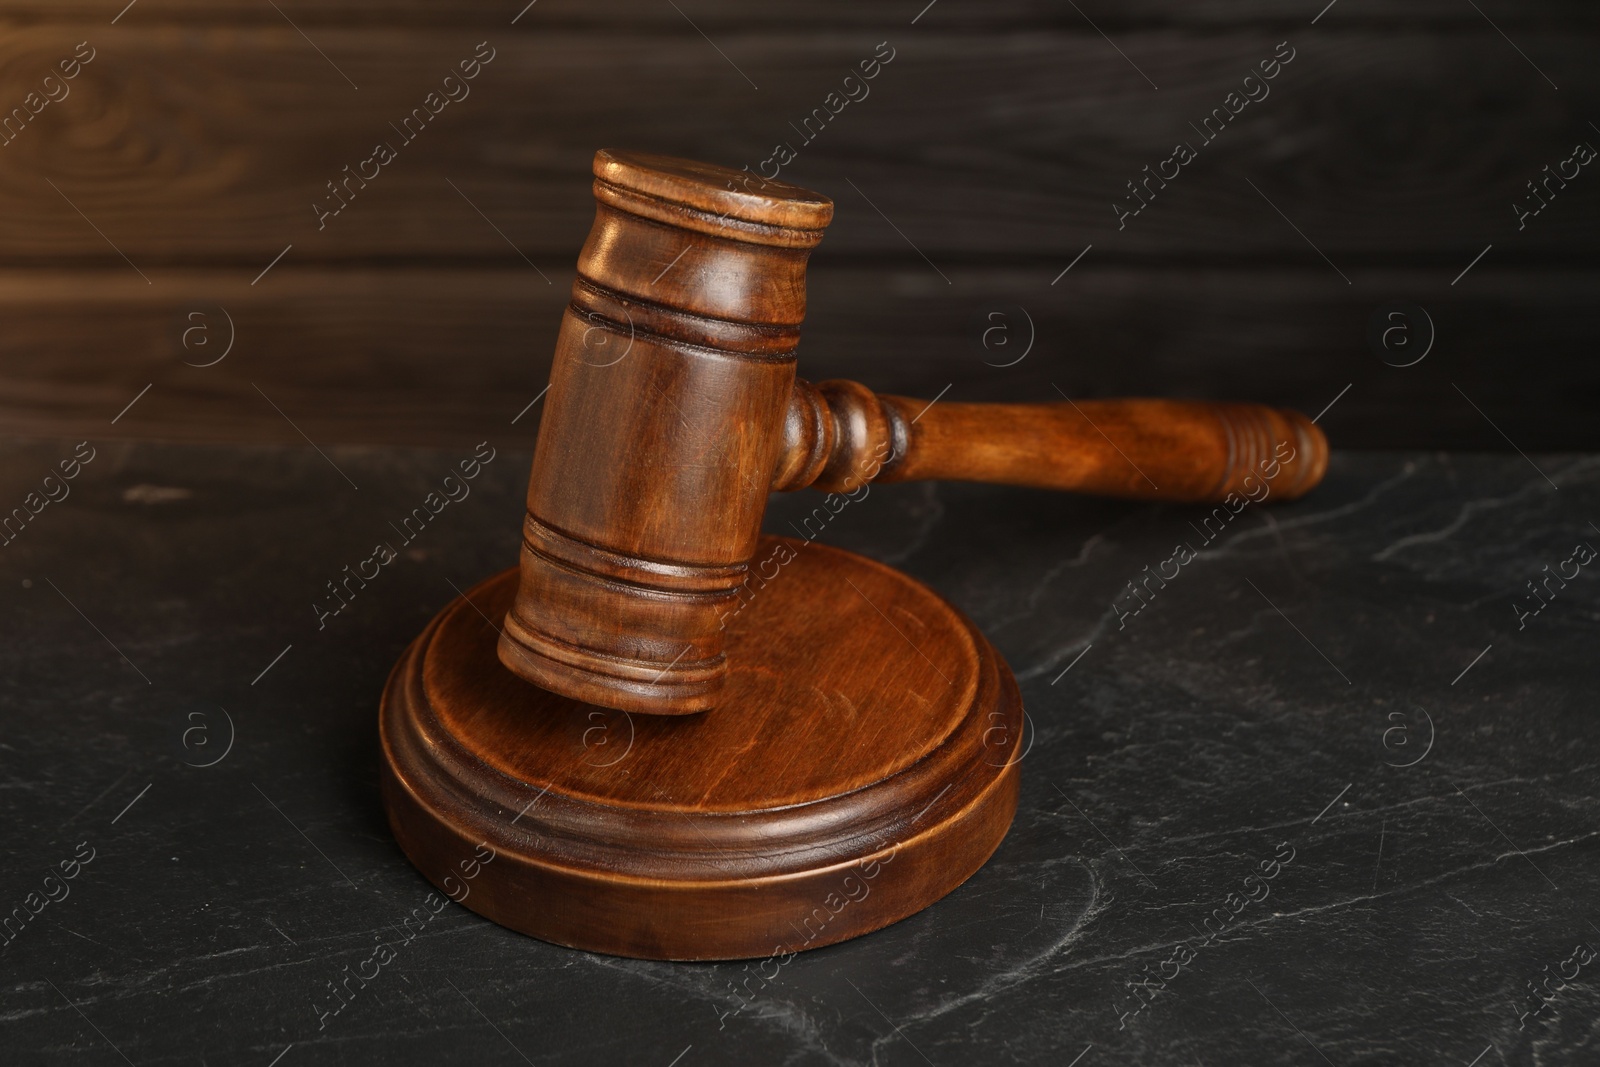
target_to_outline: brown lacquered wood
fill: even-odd
[[[774,489],[787,490],[810,485],[832,492],[849,492],[864,482],[940,479],[983,481],[1151,500],[1218,503],[1230,495],[1258,496],[1264,483],[1283,499],[1296,499],[1315,486],[1325,473],[1329,449],[1320,428],[1298,412],[1251,404],[1151,399],[1131,399],[1008,405],[936,402],[875,394],[854,381],[827,381],[814,386],[798,380],[785,421],[784,444],[773,481]]]
[[[942,404],[928,408],[920,402],[892,396],[886,400],[903,413],[922,412],[910,429],[906,457],[885,471],[885,481],[931,478],[975,480],[1143,499],[1201,502],[1220,501],[1231,494],[1250,495],[1267,482],[1283,500],[1297,499],[1321,481],[1327,465],[1328,443],[1319,428],[1299,412],[1251,404],[1148,399],[1129,399],[1026,405]]]
[[[559,337],[529,487],[518,596],[506,618],[500,659],[521,677],[570,696],[626,710],[686,715],[714,706],[727,679],[722,619],[736,607],[759,531],[771,471],[793,385],[798,328],[805,311],[804,264],[833,211],[828,198],[727,168],[646,154],[600,151],[594,161],[596,212]]]
[[[957,478],[1178,501],[1214,501],[1273,480],[1281,498],[1297,497],[1321,479],[1327,444],[1315,426],[1298,414],[1252,405],[1143,400],[1004,406],[937,404],[877,394],[857,382],[797,380],[795,352],[806,307],[805,267],[834,210],[827,197],[741,170],[643,153],[601,150],[594,159],[596,212],[558,338],[528,492],[518,593],[506,615],[498,656],[518,676],[576,699],[628,711],[685,716],[718,706],[728,680],[725,623],[742,602],[768,490],[808,486],[838,493],[875,479]]]
[[[693,717],[637,716],[576,701],[530,685],[500,666],[492,624],[511,604],[519,575],[511,570],[488,580],[445,609],[413,644],[390,677],[381,715],[385,801],[396,837],[417,867],[444,891],[497,922],[550,941],[620,955],[670,959],[746,958],[789,953],[868,933],[929,905],[972,875],[1003,838],[1015,811],[1022,737],[1021,703],[1011,673],[975,628],[938,595],[890,568],[842,551],[791,539],[762,538],[755,553],[773,567],[726,629],[732,670],[717,712]]]
[[[846,493],[873,479],[962,478],[1154,499],[1213,501],[1271,483],[1281,498],[1301,495],[1323,476],[1327,442],[1304,416],[1254,405],[1148,400],[986,406],[881,396],[858,382],[798,380],[795,353],[806,305],[805,264],[833,213],[827,197],[727,168],[639,153],[600,151],[594,161],[596,211],[558,337],[529,484],[519,567],[492,578],[440,613],[394,668],[381,710],[385,801],[396,836],[417,867],[449,894],[500,923],[558,943],[625,955],[686,960],[781,955],[863,934],[924,908],[969,877],[1000,843],[1015,812],[1023,716],[1015,680],[993,649],[956,610],[907,576],[846,552],[759,534],[768,491],[808,486]]]

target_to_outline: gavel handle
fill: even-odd
[[[1073,400],[1039,404],[980,404],[937,402],[876,394],[859,383],[837,380],[813,384],[797,380],[788,408],[773,489],[786,490],[810,486],[830,492],[853,492],[866,483],[924,479],[950,479],[1020,485],[1138,499],[1217,503],[1235,493],[1241,499],[1296,499],[1322,479],[1329,452],[1321,430],[1301,413],[1254,404],[1157,399]]]

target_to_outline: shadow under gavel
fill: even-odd
[[[1304,414],[1252,404],[1146,399],[1018,404],[972,404],[881,396],[849,380],[812,384],[796,378],[796,350],[805,309],[805,263],[832,216],[833,202],[813,192],[727,168],[648,154],[601,150],[594,161],[596,212],[560,331],[528,491],[518,591],[497,647],[503,665],[530,682],[578,700],[628,711],[682,715],[715,708],[728,671],[722,620],[736,606],[756,548],[768,491],[807,487],[849,493],[865,483],[937,478],[992,482],[1151,500],[1217,502],[1254,495],[1252,486],[1270,481],[1273,499],[1294,499],[1318,484],[1327,466],[1327,440]]]

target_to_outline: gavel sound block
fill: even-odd
[[[807,258],[833,214],[828,198],[725,168],[645,154],[599,151],[594,166],[597,212],[561,329],[529,484],[520,566],[479,584],[433,619],[394,668],[380,710],[385,804],[398,841],[417,867],[447,894],[499,923],[563,945],[650,959],[725,959],[783,955],[868,933],[932,904],[975,872],[999,844],[1015,815],[1023,737],[1020,696],[1010,669],[962,613],[910,577],[849,552],[759,533],[768,492],[809,487],[849,494],[867,483],[929,478],[979,480],[1159,500],[1219,502],[1270,477],[1274,499],[1295,499],[1322,478],[1327,442],[1304,415],[1252,405],[1143,400],[987,406],[880,396],[853,382],[805,383],[794,374]]]

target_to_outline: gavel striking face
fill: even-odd
[[[768,491],[811,487],[843,494],[870,482],[958,479],[1227,506],[1262,494],[1292,500],[1318,484],[1327,463],[1327,444],[1319,429],[1299,413],[1254,405],[1148,399],[985,405],[880,396],[848,380],[810,384],[796,377],[796,350],[805,309],[805,265],[832,215],[832,201],[812,192],[731,169],[654,155],[601,150],[594,159],[596,214],[560,330],[528,491],[518,591],[497,650],[504,665],[531,683],[593,704],[652,714],[688,714],[715,707],[726,676],[725,627],[751,593],[752,563]]]

